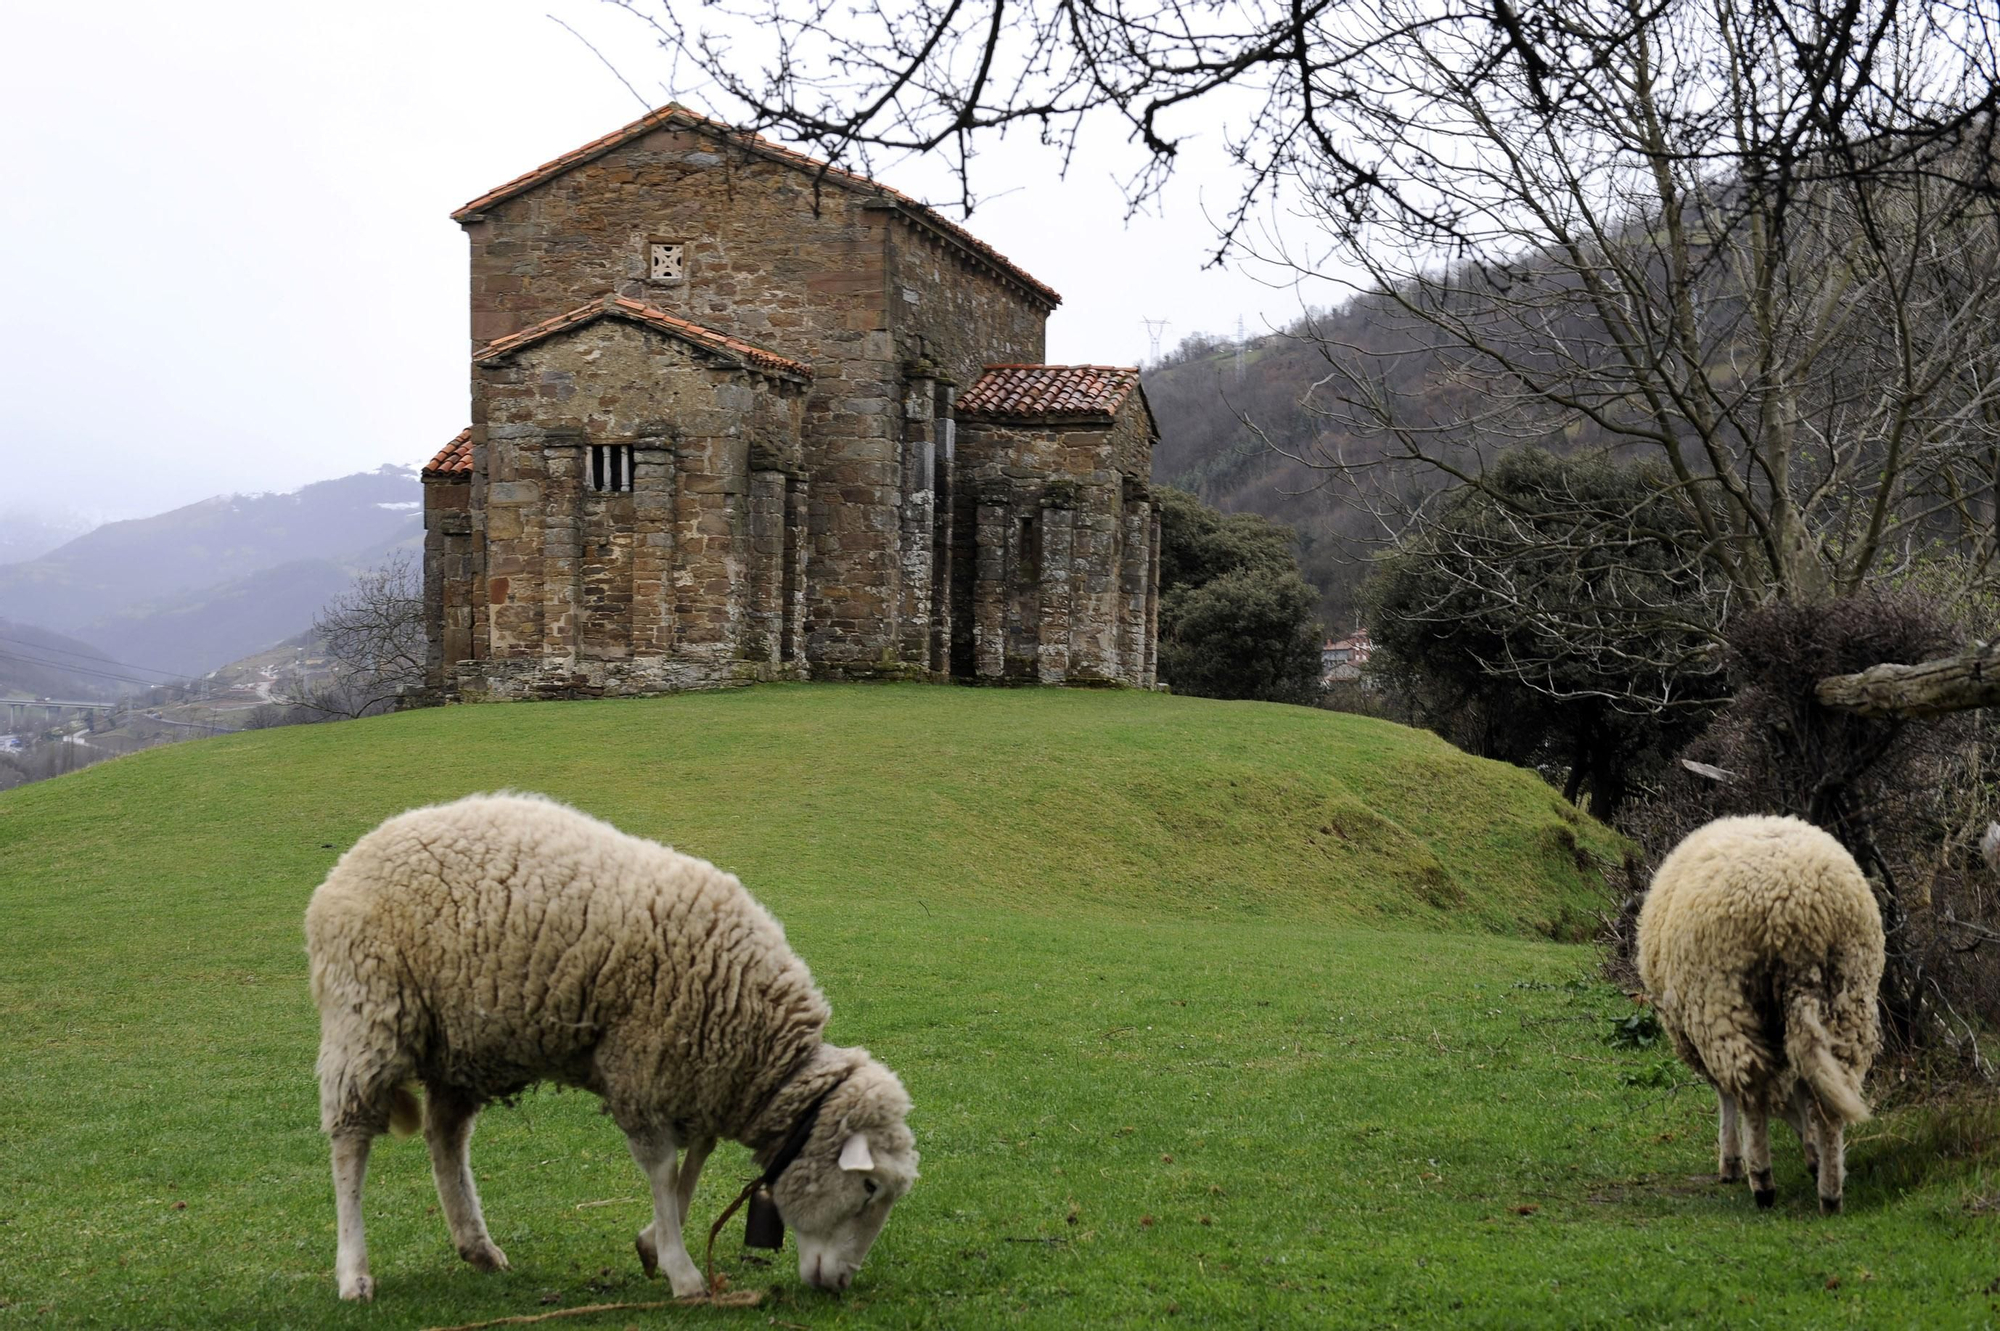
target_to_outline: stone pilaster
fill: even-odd
[[[1150,573],[1154,558],[1152,538],[1153,521],[1150,503],[1144,497],[1128,496],[1124,503],[1124,532],[1119,623],[1121,640],[1117,676],[1136,686],[1143,686],[1147,664],[1150,616],[1152,612],[1150,593],[1151,582]]]
[[[541,553],[542,627],[541,656],[555,666],[574,661],[581,628],[579,621],[581,554],[581,462],[584,440],[581,430],[553,429],[546,432],[541,442],[544,470]]]
[[[806,589],[810,502],[809,486],[805,475],[787,476],[786,492],[783,603],[784,624],[779,657],[784,665],[801,673],[807,669],[806,641]]]
[[[631,652],[636,658],[669,654],[675,647],[673,604],[671,579],[674,562],[673,532],[676,472],[672,450],[664,436],[647,436],[634,442],[632,591],[631,598]]]
[[[741,656],[760,663],[781,663],[785,633],[785,569],[787,514],[786,476],[781,470],[755,470],[750,474],[748,497],[748,607]]]
[[[1143,668],[1140,674],[1139,686],[1143,688],[1154,688],[1157,682],[1157,642],[1161,529],[1160,519],[1156,511],[1151,515],[1149,526],[1149,555],[1147,570]]]
[[[983,486],[976,508],[974,585],[973,590],[973,643],[974,671],[976,678],[996,680],[1004,677],[1006,656],[1009,557],[1011,504],[1005,483]]]
[[[1073,540],[1075,512],[1046,497],[1038,519],[1041,525],[1040,537],[1039,601],[1036,679],[1043,684],[1062,684],[1069,674],[1073,599]]]
[[[928,662],[932,632],[935,501],[935,443],[936,369],[921,359],[907,369],[901,406],[902,430],[902,473],[898,555],[900,583],[896,652],[900,662],[924,668]]]
[[[956,423],[952,416],[954,388],[940,381],[935,388],[933,430],[934,436],[931,619],[927,661],[928,669],[942,676],[951,670],[953,525],[956,506],[954,495],[958,481],[956,469]]]

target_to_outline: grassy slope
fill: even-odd
[[[760,1313],[650,1313],[657,1322],[836,1325],[1489,1323],[1626,1321],[1977,1323],[1988,1316],[1992,1234],[1963,1204],[1981,1180],[1939,1163],[1922,1126],[1893,1115],[1859,1134],[1845,1219],[1820,1223],[1794,1146],[1781,1131],[1779,1212],[1759,1216],[1744,1193],[1689,1181],[1712,1163],[1707,1092],[1663,1088],[1658,1055],[1609,1051],[1593,1035],[1622,1000],[1583,977],[1592,955],[1532,937],[1572,929],[1599,903],[1568,845],[1609,846],[1535,781],[1388,725],[1291,709],[1119,694],[795,687],[640,702],[456,710],[237,737],[146,753],[0,799],[0,1324],[425,1325],[662,1294],[639,1279],[628,1241],[646,1215],[637,1171],[588,1096],[542,1093],[484,1118],[474,1160],[510,1274],[482,1278],[451,1256],[417,1145],[380,1149],[368,1205],[380,1302],[367,1311],[337,1305],[331,1289],[332,1214],[310,1070],[316,1023],[305,993],[298,913],[336,853],[389,811],[502,784],[546,791],[737,870],[779,914],[835,1004],[834,1038],[872,1045],[912,1087],[925,1174],[846,1301],[809,1295],[787,1267],[760,1274],[726,1237],[718,1254],[741,1277],[777,1287]],[[695,1205],[704,1226],[744,1163],[724,1152]]]

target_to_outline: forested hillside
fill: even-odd
[[[1382,456],[1383,441],[1355,428],[1323,385],[1333,356],[1362,345],[1377,353],[1399,350],[1408,353],[1393,364],[1400,390],[1449,398],[1441,361],[1370,303],[1357,301],[1340,310],[1316,314],[1283,331],[1252,336],[1244,342],[1203,335],[1188,338],[1144,374],[1144,387],[1162,433],[1154,464],[1154,481],[1184,488],[1226,512],[1255,512],[1292,526],[1299,534],[1301,571],[1320,592],[1323,619],[1330,632],[1351,629],[1358,622],[1354,592],[1365,572],[1361,562],[1384,529],[1339,477],[1317,464],[1337,458],[1356,463]]]

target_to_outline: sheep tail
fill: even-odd
[[[389,1129],[392,1135],[399,1138],[409,1137],[421,1129],[423,1121],[422,1105],[416,1093],[416,1083],[406,1082],[397,1085],[393,1090],[389,1120]]]
[[[1795,986],[1787,996],[1785,1050],[1790,1064],[1814,1091],[1822,1106],[1845,1123],[1864,1122],[1872,1116],[1860,1093],[1853,1074],[1834,1055],[1824,1021],[1824,1005],[1816,984]]]

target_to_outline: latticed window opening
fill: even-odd
[[[682,280],[684,247],[677,243],[653,242],[649,248],[649,279],[658,282],[676,282]]]
[[[633,447],[629,445],[590,445],[589,486],[594,492],[629,492],[633,485]]]

